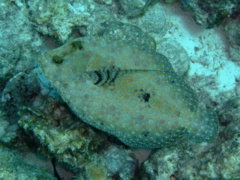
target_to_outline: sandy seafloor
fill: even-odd
[[[229,44],[222,26],[212,29],[203,29],[194,22],[191,16],[188,12],[183,12],[178,5],[168,5],[158,4],[149,8],[145,16],[152,13],[160,12],[160,16],[164,15],[165,22],[167,27],[162,34],[160,33],[148,32],[146,28],[144,31],[154,38],[157,43],[157,51],[161,52],[161,44],[158,43],[164,39],[178,43],[187,53],[191,60],[187,79],[200,96],[203,90],[212,101],[214,101],[221,103],[223,98],[227,99],[239,95],[239,85],[235,80],[240,78],[240,67],[229,58],[228,49]],[[48,165],[44,164],[44,161],[39,160],[35,155],[30,153],[24,158],[32,164],[36,164],[47,167]],[[122,22],[139,25],[141,25],[142,21],[140,17],[139,19],[122,19]],[[164,13],[162,10],[162,5],[164,8]],[[167,57],[169,55],[162,53]],[[199,100],[201,101],[201,95]],[[51,170],[51,167],[47,168]]]

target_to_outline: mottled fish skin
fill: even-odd
[[[160,54],[141,46],[121,40],[113,40],[101,37],[86,37],[73,40],[62,46],[46,53],[38,59],[47,78],[76,114],[85,122],[93,126],[116,136],[126,144],[133,147],[152,148],[159,148],[171,145],[181,138],[185,136],[198,142],[209,142],[215,140],[218,134],[218,121],[215,113],[207,110],[199,109],[197,96],[189,86],[177,76],[167,58]]]

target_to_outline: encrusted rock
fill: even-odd
[[[17,179],[21,179],[26,180],[24,179],[38,180],[42,179],[49,180],[56,180],[56,178],[44,169],[39,167],[35,167],[28,164],[23,161],[17,153],[17,152],[10,149],[0,142],[0,170],[0,179],[9,180]]]
[[[97,133],[91,128],[85,125],[81,122],[72,122],[74,124],[68,128],[61,128],[60,124],[48,124],[50,123],[54,123],[53,120],[43,118],[42,115],[37,115],[39,116],[29,114],[22,117],[19,121],[19,126],[23,128],[26,133],[30,135],[31,141],[35,142],[35,146],[39,146],[38,150],[40,151],[43,156],[50,158],[55,157],[57,161],[64,164],[69,168],[73,169],[77,169],[89,162],[93,160],[93,154],[97,152],[98,149],[104,140],[104,136]]]

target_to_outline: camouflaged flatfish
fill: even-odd
[[[190,87],[176,75],[170,63],[166,57],[156,52],[129,42],[118,40],[113,40],[101,37],[86,37],[73,40],[62,46],[46,53],[39,59],[40,64],[44,73],[51,84],[58,92],[76,114],[85,122],[99,129],[114,135],[126,144],[133,147],[157,148],[169,146],[184,136],[199,142],[210,142],[217,138],[218,130],[218,122],[217,118],[213,112],[206,110],[199,109],[197,96]]]

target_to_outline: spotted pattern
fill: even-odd
[[[116,136],[126,144],[133,147],[158,148],[169,146],[175,143],[181,138],[185,136],[198,142],[211,141],[217,137],[218,131],[218,124],[216,116],[213,112],[206,110],[198,109],[198,100],[192,89],[176,75],[171,65],[166,57],[151,50],[128,42],[99,37],[86,37],[76,39],[68,43],[63,46],[46,53],[39,59],[40,64],[46,76],[52,85],[59,93],[77,115],[84,121],[97,128],[112,134]]]

